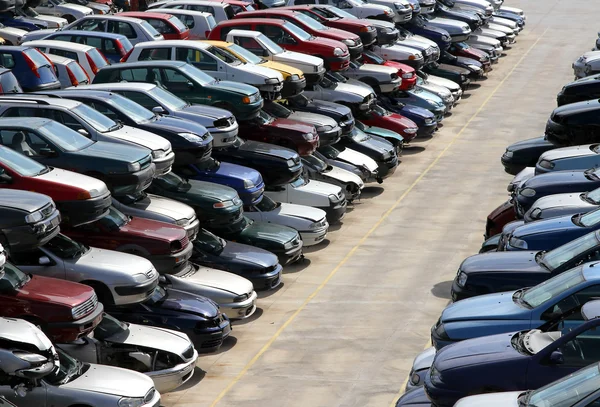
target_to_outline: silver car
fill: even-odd
[[[193,375],[198,355],[187,335],[173,330],[149,326],[145,326],[123,322],[105,314],[103,319],[93,332],[93,337],[83,337],[76,342],[56,345],[61,349],[82,362],[95,363],[136,370],[145,374],[153,380],[155,387],[159,392],[164,393],[174,390],[188,381]]]
[[[589,144],[585,145],[573,146],[554,149],[544,152],[539,158],[535,170],[536,175],[550,172],[563,171],[586,170],[592,168],[600,167],[600,146],[597,144]]]
[[[144,258],[130,254],[89,247],[76,242],[60,233],[45,245],[32,251],[22,252],[17,252],[11,255],[12,262],[25,272],[46,277],[64,279],[89,285],[94,288],[101,302],[107,305],[122,305],[136,303],[144,301],[151,295],[158,282],[159,275],[151,262]]]
[[[138,42],[153,41],[159,41],[165,38],[149,23],[144,20],[116,15],[89,15],[81,18],[65,27],[64,30],[75,30],[96,31],[114,33],[125,35],[135,47]]]

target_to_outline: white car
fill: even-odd
[[[148,11],[153,11],[158,8],[169,8],[189,10],[205,12],[212,14],[217,23],[231,19],[235,16],[235,12],[230,4],[223,2],[204,0],[162,0],[151,3]]]
[[[276,202],[266,195],[264,195],[260,203],[245,209],[244,215],[254,221],[272,223],[290,227],[297,230],[300,233],[304,247],[316,245],[325,239],[329,225],[326,218],[326,214],[323,210],[303,205]]]
[[[234,29],[228,32],[225,41],[234,43],[241,46],[247,50],[262,58],[288,65],[296,68],[302,71],[306,79],[307,83],[317,83],[322,79],[325,73],[324,63],[323,59],[318,57],[301,53],[290,51],[284,49],[260,32],[255,31]]]
[[[361,19],[368,18],[373,18],[384,19],[388,21],[395,21],[400,17],[397,17],[393,9],[386,5],[375,4],[362,0],[292,0],[288,0],[287,6],[314,4],[322,4],[335,6]]]
[[[500,41],[494,38],[487,36],[483,35],[473,34],[464,42],[474,48],[484,50],[492,48],[494,49],[496,56],[500,56],[504,49]]]
[[[423,54],[417,49],[402,44],[396,41],[395,43],[382,45],[376,44],[372,46],[371,51],[383,59],[404,63],[416,69],[420,69],[426,63]]]
[[[576,60],[572,65],[574,73],[576,79],[582,78],[599,73],[600,71],[600,50],[593,50],[585,53]],[[600,40],[600,33],[599,38]]]
[[[60,17],[66,19],[69,24],[84,17],[95,14],[91,8],[79,5],[68,3],[63,0],[41,0],[39,4],[34,10],[40,14]]]
[[[4,41],[4,45],[20,45],[24,37],[29,32],[18,28],[5,26],[0,23],[0,36]]]
[[[122,196],[117,199],[112,196],[112,205],[126,215],[154,220],[178,225],[182,227],[186,230],[189,240],[194,240],[199,231],[200,223],[193,208],[185,204],[175,200],[152,194],[143,192],[136,196]]]
[[[311,180],[302,176],[291,183],[275,187],[271,186],[265,187],[265,195],[277,202],[288,203],[310,206],[324,210],[327,214],[327,219],[330,224],[337,222],[345,215],[347,203],[342,189],[338,186],[323,182]]]
[[[189,36],[188,40],[193,40],[206,39],[211,30],[217,25],[216,21],[213,15],[207,12],[170,8],[152,8],[151,12],[163,13],[173,15],[180,19],[189,29]]]
[[[455,82],[448,79],[425,73],[421,71],[419,75],[426,83],[430,83],[435,85],[444,87],[450,91],[454,99],[455,105],[462,97],[463,91],[459,84]]]
[[[378,165],[376,161],[364,154],[346,147],[332,146],[326,146],[319,149],[315,154],[322,160],[334,166],[335,166],[341,163],[340,167],[344,168],[348,165],[355,167],[362,172],[362,179],[368,183],[377,181],[379,184],[383,181],[378,174]]]
[[[46,54],[49,60],[54,64],[56,75],[61,84],[61,90],[69,87],[89,84],[90,80],[89,77],[83,68],[76,60],[52,54]]]
[[[279,71],[243,62],[234,55],[225,49],[214,46],[208,42],[181,40],[165,40],[158,43],[154,42],[137,43],[129,55],[126,62],[131,62],[151,60],[172,60],[185,61],[191,64],[217,79],[235,81],[252,85],[258,88],[266,99],[279,99],[283,86],[283,76]]]
[[[22,7],[16,7],[13,11],[15,14],[15,19],[25,21],[36,25],[41,29],[53,28],[58,29],[65,27],[68,23],[67,19],[61,17],[39,14],[37,11],[30,7],[20,8]]]
[[[304,91],[305,96],[312,99],[323,100],[342,104],[347,106],[356,111],[368,111],[376,101],[376,97],[374,91],[370,88],[361,83],[357,84],[343,83],[333,81],[325,76],[319,84],[307,85]]]
[[[401,84],[401,79],[398,75],[398,70],[394,68],[382,65],[370,64],[362,63],[354,60],[349,62],[349,68],[343,73],[346,77],[364,82],[373,88],[376,94],[385,93],[390,93],[398,90]]]
[[[448,88],[426,81],[422,77],[417,77],[416,87],[425,90],[434,94],[441,98],[446,106],[448,106],[448,111],[455,105],[455,100],[451,92]]]
[[[368,0],[363,2],[369,4],[374,4],[388,7],[394,11],[394,15],[392,19],[394,23],[398,24],[405,23],[411,20],[413,14],[413,10],[410,4],[407,0]]]
[[[352,201],[359,198],[365,184],[359,176],[347,170],[330,165],[313,155],[302,156],[301,160],[310,180],[323,181],[341,187],[344,192],[345,196],[348,201]]]

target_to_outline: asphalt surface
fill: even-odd
[[[430,140],[413,142],[404,152],[399,170],[381,186],[371,184],[365,188],[362,199],[354,204],[340,227],[333,226],[324,245],[306,249],[306,262],[285,268],[283,286],[275,293],[260,293],[258,313],[249,321],[235,323],[232,335],[217,354],[200,357],[194,378],[182,388],[163,397],[165,407],[241,406],[280,407],[391,406],[404,385],[415,355],[428,346],[430,328],[448,302],[451,282],[462,259],[477,252],[482,242],[486,215],[507,198],[506,185],[512,177],[503,171],[500,158],[507,145],[515,141],[542,135],[546,121],[556,104],[556,94],[573,76],[571,64],[577,57],[594,46],[598,28],[597,20],[600,0],[561,1],[557,0],[506,0],[505,5],[523,8],[528,18],[526,28],[518,37],[518,41],[494,67],[487,80],[478,82],[443,123],[443,128]]]

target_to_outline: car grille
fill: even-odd
[[[186,233],[186,236],[184,238],[180,239],[180,243],[183,250],[184,249],[188,246],[189,242],[189,238]]]
[[[194,354],[194,350],[193,346],[190,345],[182,354],[182,356],[186,361],[191,359],[192,358]]]
[[[149,155],[143,159],[138,161],[142,170],[150,166],[152,162],[151,156]]]
[[[87,300],[81,304],[75,307],[72,312],[74,319],[78,319],[92,312],[96,308],[98,301],[96,293],[93,293],[92,297]]]
[[[49,217],[50,216],[54,213],[55,208],[54,204],[50,203],[49,203],[41,209],[41,212],[44,217],[44,219]]]
[[[143,403],[146,404],[150,402],[151,402],[154,397],[156,391],[155,388],[151,388],[145,396],[144,395]]]
[[[231,118],[225,118],[216,120],[214,123],[214,127],[217,128],[223,128],[231,126],[234,124],[235,120],[233,117],[229,117]]]

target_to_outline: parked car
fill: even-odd
[[[167,40],[187,40],[189,37],[190,30],[178,17],[168,14],[157,12],[140,12],[133,11],[131,12],[121,12],[116,15],[121,16],[136,18],[146,21]]]
[[[68,137],[79,137],[79,146],[87,145],[94,142],[103,141],[137,147],[151,152],[152,160],[156,170],[156,176],[169,172],[175,159],[170,142],[163,138],[147,131],[133,128],[116,122],[94,109],[80,102],[49,95],[23,95],[19,97],[7,96],[0,96],[0,117],[9,118],[36,117],[46,117],[63,123],[80,134],[76,136],[70,131]],[[36,138],[29,135],[29,140],[18,140],[24,138],[8,141],[16,145],[12,148],[29,156],[46,155],[49,159],[54,153],[42,152],[39,148],[48,148]],[[62,136],[62,140],[66,141],[68,136]],[[72,150],[76,147],[70,146],[67,151]],[[64,163],[70,165],[73,163]]]
[[[413,127],[412,123],[405,122],[406,126],[394,123],[395,127],[406,128],[401,135],[403,141],[407,143],[417,137],[430,137],[438,128],[438,123],[434,114],[430,111],[421,107],[416,106],[399,102],[395,99],[388,99],[380,99],[371,113],[364,116],[370,118],[375,117],[378,126],[380,126],[379,121],[387,120],[388,114],[397,114],[408,119],[415,124],[417,128],[417,132],[413,135],[411,130]],[[362,132],[371,133],[366,130],[361,128]],[[391,142],[395,144],[398,142]]]
[[[566,84],[557,95],[557,105],[562,106],[567,104],[585,101],[600,98],[600,75],[593,75]]]
[[[557,146],[566,146],[591,143],[597,142],[600,138],[600,134],[597,131],[598,124],[594,112],[600,109],[600,101],[596,100],[589,100],[587,101],[574,103],[558,107],[552,113],[546,125],[545,136],[548,141]]]
[[[437,62],[429,64],[423,68],[423,72],[431,76],[432,75],[448,80],[458,84],[464,91],[469,87],[471,83],[471,79],[469,77],[471,73],[469,70],[458,66],[451,65],[444,63],[440,63]]]
[[[271,69],[243,62],[233,54],[225,49],[214,46],[210,43],[199,41],[188,41],[174,40],[172,41],[161,41],[160,45],[153,42],[138,43],[124,61],[134,62],[138,61],[171,60],[187,62],[218,80],[238,81],[252,85],[259,89],[266,99],[276,99],[280,97],[283,86],[283,78],[280,72]]]
[[[583,78],[594,75],[600,73],[600,52],[597,50],[600,37],[596,41],[596,49],[590,52],[586,52],[573,62],[572,66],[574,73],[575,79]]]
[[[371,136],[373,136],[377,139],[382,139],[392,144],[394,147],[397,155],[400,156],[404,147],[404,139],[399,133],[379,127],[366,125],[359,121],[356,125],[360,130]]]
[[[85,85],[91,82],[86,72],[80,64],[75,60],[53,54],[47,54],[48,59],[50,60],[54,67],[56,75],[61,84],[61,88],[76,86],[80,84]]]
[[[337,103],[311,99],[303,94],[299,94],[277,103],[280,103],[287,108],[296,112],[303,112],[314,113],[326,116],[336,120],[342,131],[342,135],[348,134],[353,128],[355,124],[355,120],[351,109],[345,105]],[[323,142],[323,146],[327,144],[327,136]]]
[[[11,70],[17,79],[20,85],[25,92],[33,92],[43,90],[52,90],[61,88],[58,80],[49,60],[45,57],[43,53],[32,47],[28,46],[0,46],[0,65],[5,68]]]
[[[20,45],[22,38],[28,33],[25,29],[8,26],[2,23],[6,20],[2,20],[2,14],[5,14],[0,12],[0,38],[2,38],[2,45]],[[34,26],[34,29],[39,29]]]
[[[436,43],[440,50],[446,50],[450,46],[452,39],[448,31],[442,28],[431,25],[428,21],[418,17],[412,19],[408,24],[405,24],[405,29],[413,34],[422,36]],[[464,36],[460,39],[464,41]]]
[[[193,241],[194,248],[191,260],[200,265],[226,271],[243,277],[251,281],[256,290],[269,290],[277,288],[282,282],[282,267],[276,255],[266,250],[245,244],[225,240],[202,228],[197,239]]]
[[[378,182],[380,185],[383,181],[383,177],[379,175],[377,162],[365,154],[337,144],[334,146],[328,146],[320,147],[315,154],[320,158],[330,164],[342,168],[355,172],[365,183]]]
[[[190,64],[174,61],[144,61],[146,62],[124,63],[108,66],[101,70],[93,81],[94,84],[101,84],[125,81],[137,81],[157,84],[172,92],[190,104],[195,103],[204,104],[229,110],[240,120],[246,120],[256,117],[263,104],[263,100],[258,89],[250,85],[228,81],[218,81]]]
[[[34,160],[1,145],[0,150],[0,186],[3,190],[10,189],[33,191],[47,195],[53,199],[61,213],[63,221],[74,225],[94,221],[104,216],[110,206],[111,196],[106,185],[101,181],[88,176],[40,164]]]
[[[290,51],[281,47],[261,32],[242,29],[223,29],[219,35],[213,34],[208,35],[209,40],[219,40],[234,43],[261,58],[271,61],[288,65],[293,67],[302,71],[307,83],[318,83],[323,77],[325,73],[324,63],[323,59],[315,56],[297,52]],[[284,83],[284,92],[286,91]]]
[[[390,67],[396,69],[396,74],[400,79],[400,85],[397,90],[408,90],[413,88],[416,84],[417,76],[413,67],[399,62],[386,60],[370,50],[364,50],[362,56],[362,60],[366,63]]]
[[[93,15],[93,11],[91,8],[74,4],[70,4],[62,0],[40,0],[33,9],[38,13],[44,15],[49,15],[59,17],[66,19],[69,24],[84,17]]]
[[[119,320],[109,315],[105,314],[101,322],[95,329],[92,337],[85,337],[78,343],[72,343],[58,344],[57,347],[82,362],[118,367],[142,372],[153,380],[156,390],[164,393],[172,391],[186,383],[192,378],[198,355],[187,335],[176,330],[126,323]]]
[[[525,168],[528,167],[535,167],[539,159],[540,155],[547,151],[557,148],[556,146],[543,137],[538,137],[529,139],[516,142],[507,147],[506,151],[501,158],[501,161],[507,173],[515,175]]]
[[[329,165],[323,160],[314,155],[302,156],[302,162],[305,169],[305,174],[309,179],[321,181],[341,187],[344,192],[346,199],[350,202],[359,198],[365,184],[359,176],[350,171]]]
[[[121,34],[127,37],[133,46],[140,42],[165,40],[164,38],[149,22],[137,18],[133,18],[115,15],[90,15],[81,18],[65,27],[65,30],[72,30],[95,31]],[[49,0],[53,2],[58,0]]]
[[[86,45],[96,48],[102,56],[103,56],[111,63],[117,63],[134,47],[127,37],[121,34],[107,32],[103,32],[82,30],[61,30],[48,32],[43,30],[33,31],[24,36],[23,41],[47,40],[58,41],[62,41]],[[95,64],[99,63],[103,66],[107,65],[97,57],[97,53],[93,52],[90,54],[91,62],[86,57],[86,61],[90,64],[90,70],[94,64],[99,69],[101,67]]]
[[[136,146],[120,145],[100,141],[95,142],[59,123],[48,119],[28,117],[27,121],[17,118],[8,118],[0,119],[0,144],[32,158],[43,165],[71,170],[97,178],[105,182],[112,194],[121,195],[138,192],[146,188],[151,182],[155,174],[155,168],[148,150]]]
[[[287,6],[314,4],[333,5],[351,14],[360,19],[371,18],[383,20],[392,22],[398,19],[394,10],[388,6],[364,2],[357,0],[347,0],[343,1],[335,0],[287,0]]]
[[[415,69],[421,69],[425,64],[424,55],[417,49],[404,45],[401,43],[389,43],[391,44],[374,45],[371,50],[375,55],[386,60],[390,60],[408,65]]]
[[[570,214],[573,215],[590,212],[600,206],[600,189],[596,189],[582,193],[569,193],[548,195],[536,200],[529,210],[523,215],[523,219],[526,223],[548,218],[566,215]]]
[[[366,113],[359,113],[358,118],[363,125],[369,126],[373,126],[385,129],[390,130],[402,136],[402,141],[408,143],[416,137],[419,129],[416,123],[408,118],[396,113],[391,112],[379,105],[375,105],[374,109],[370,112]],[[398,154],[399,152],[397,147],[402,144],[397,139],[392,141],[388,139],[396,148]],[[430,118],[430,126],[432,128],[433,118]],[[365,128],[361,126],[360,130],[365,132]]]
[[[235,141],[238,133],[238,124],[232,113],[224,109],[198,104],[190,104],[157,85],[149,83],[129,82],[115,83],[97,84],[81,87],[80,90],[101,91],[108,91],[122,95],[158,115],[173,116],[195,122],[206,128],[213,138],[213,147],[224,147],[232,145]]]
[[[194,40],[207,39],[210,32],[217,24],[215,19],[212,14],[205,12],[172,8],[153,8],[152,12],[168,14],[175,16],[189,29],[189,38],[187,39]]]
[[[74,89],[57,92],[53,94],[66,98],[82,102],[118,123],[155,134],[168,140],[172,147],[175,157],[174,166],[183,165],[196,162],[210,157],[212,148],[212,137],[205,127],[186,119],[158,115],[133,101],[116,93],[86,89],[84,90]]]
[[[17,79],[10,69],[0,68],[0,93],[4,94],[19,93],[23,93],[23,90],[20,85]]]
[[[569,147],[558,148],[542,153],[535,167],[535,175],[550,172],[560,171],[583,170],[596,167],[600,165],[599,144],[588,144]]]
[[[61,219],[60,214],[51,198],[45,195],[28,191],[6,190],[1,194],[0,207],[3,216],[0,222],[0,243],[3,247],[0,251],[0,261],[4,260],[1,253],[5,250],[10,253],[29,250],[46,243],[58,234],[60,230],[59,226]]]
[[[0,16],[0,22],[7,27],[12,27],[23,30],[27,32],[41,29],[54,28],[62,28],[68,24],[67,20],[61,17],[40,14],[31,7],[16,7],[13,9],[2,12]],[[17,45],[18,41],[11,44]]]
[[[324,61],[326,69],[334,71],[343,70],[347,68],[350,60],[350,54],[346,45],[336,40],[320,37],[315,37],[310,34],[301,28],[288,21],[279,19],[261,18],[255,18],[247,19],[237,18],[233,20],[220,22],[211,32],[209,36],[211,40],[219,39],[223,40],[232,29],[259,31],[286,50],[304,53],[311,55],[317,56]]]
[[[320,83],[313,85],[307,85],[304,92],[305,96],[309,98],[313,98],[345,105],[349,107],[353,113],[371,110],[373,106],[376,102],[376,98],[374,92],[364,87],[346,83],[336,82],[325,76]]]
[[[440,350],[435,357],[433,364],[425,379],[425,391],[432,402],[439,406],[451,406],[460,398],[469,394],[478,394],[489,386],[501,391],[520,390],[526,383],[528,387],[537,388],[563,377],[593,362],[598,362],[598,358],[594,352],[598,335],[594,332],[600,323],[598,302],[590,301],[583,306],[581,312],[585,321],[575,328],[569,326],[557,331],[545,332],[538,329],[494,335],[466,340]],[[544,292],[542,297],[531,298],[533,306],[548,300],[548,292]],[[580,269],[579,274],[573,276],[574,281],[580,280],[583,276]]]
[[[226,2],[202,0],[158,0],[149,5],[149,9],[152,13],[156,8],[168,8],[189,10],[207,12],[213,15],[217,23],[232,19],[236,14],[232,6]]]

